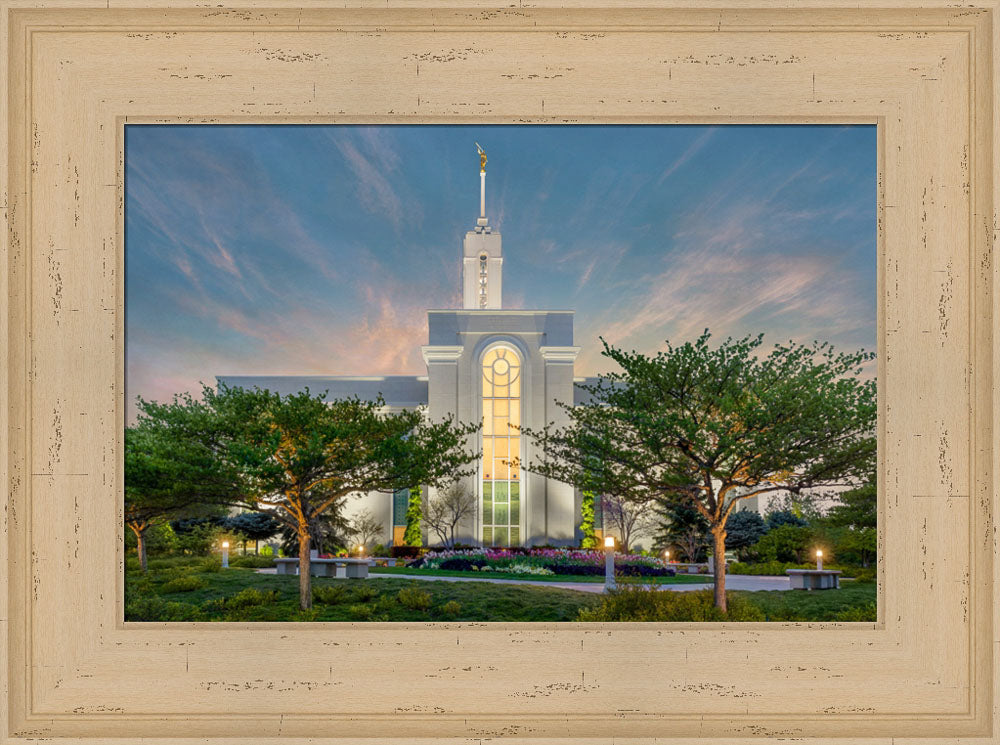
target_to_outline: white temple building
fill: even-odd
[[[521,465],[537,457],[527,439],[519,436],[516,427],[542,428],[548,422],[565,423],[565,413],[556,403],[579,403],[587,394],[575,386],[574,363],[581,348],[574,345],[574,312],[570,310],[505,310],[502,305],[503,239],[486,218],[486,156],[480,148],[480,213],[475,225],[464,237],[462,258],[463,308],[428,311],[428,340],[421,350],[428,371],[422,376],[219,376],[216,380],[229,386],[266,389],[286,395],[308,388],[312,393],[326,392],[329,399],[355,396],[368,401],[381,394],[388,410],[420,408],[431,421],[450,415],[458,422],[483,422],[478,447],[482,452],[478,476],[466,485],[478,495],[478,510],[459,530],[458,542],[489,545],[575,545],[581,538],[581,494],[569,485],[525,472]],[[366,508],[385,521],[384,541],[402,544],[408,492],[373,493],[348,499],[347,516]]]

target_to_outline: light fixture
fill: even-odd
[[[606,548],[614,548],[615,544],[615,540],[614,537],[609,535],[604,538],[604,544]]]

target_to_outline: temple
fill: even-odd
[[[431,421],[450,416],[461,422],[481,421],[479,474],[466,485],[478,496],[478,509],[458,530],[457,541],[467,544],[498,545],[574,545],[580,541],[581,494],[569,485],[523,471],[522,465],[532,459],[531,443],[518,435],[518,427],[540,428],[549,422],[564,423],[567,417],[557,402],[578,404],[585,392],[575,387],[574,364],[580,349],[574,345],[574,312],[570,310],[504,310],[502,305],[503,237],[489,223],[486,212],[486,152],[477,144],[480,160],[480,213],[473,228],[464,235],[462,258],[463,308],[428,310],[428,340],[421,348],[426,376],[219,376],[216,380],[229,386],[266,389],[282,394],[326,391],[328,399],[355,396],[370,401],[381,395],[388,411],[419,407]],[[395,494],[371,493],[348,499],[347,516],[366,508],[385,521],[385,540],[401,545],[408,494],[404,491]]]

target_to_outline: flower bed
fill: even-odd
[[[460,550],[443,550],[427,552],[419,562],[421,568],[457,571],[491,571],[527,574],[586,575],[602,575],[605,570],[605,555],[603,551],[545,548],[533,549],[521,547],[512,548],[483,548]],[[672,576],[676,573],[674,569],[663,565],[658,559],[646,556],[615,553],[615,574],[641,577]]]

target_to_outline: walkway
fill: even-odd
[[[520,584],[549,587],[595,593],[604,593],[604,583],[586,582],[567,582],[535,580],[486,578],[390,574],[382,574],[371,572],[368,578],[383,577],[390,577],[436,581],[448,581],[467,582],[472,581],[505,584]],[[728,575],[726,579],[727,590],[763,591],[770,590],[790,590],[789,577],[752,576],[742,575]],[[666,584],[652,585],[659,589],[680,592],[709,589],[714,588],[712,583],[686,583],[682,584]]]
[[[530,585],[596,593],[604,593],[604,583],[592,582],[569,582],[517,579],[416,575],[369,572],[369,578],[398,578],[428,581],[461,582],[477,582]],[[790,590],[789,577],[770,576],[726,575],[726,590],[762,591],[779,590]],[[709,589],[714,588],[712,583],[656,584],[657,589],[681,592]],[[276,569],[258,569],[257,573],[276,574]]]

